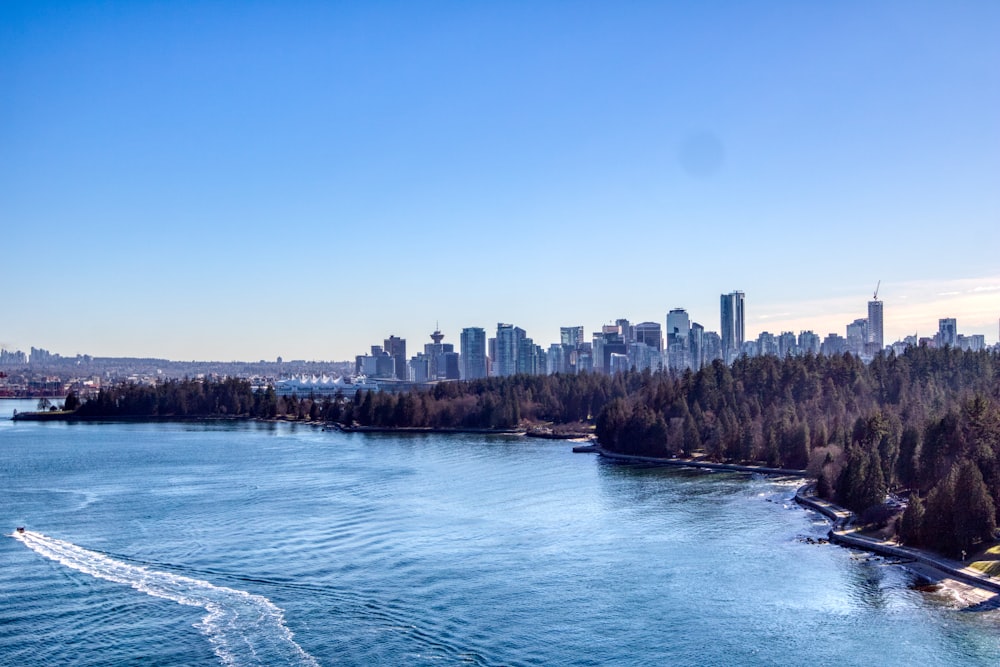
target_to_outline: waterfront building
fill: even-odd
[[[467,327],[462,330],[460,340],[462,373],[462,379],[473,380],[487,377],[487,346],[485,329],[477,327]]]
[[[312,376],[302,375],[275,381],[273,385],[277,395],[282,396],[296,395],[300,397],[305,397],[312,395],[319,397],[334,397],[338,393],[347,398],[353,398],[357,390],[368,391],[377,391],[381,388],[378,383],[362,376],[353,379],[341,377],[334,378],[329,376]]]
[[[741,353],[741,349],[745,339],[745,294],[741,291],[734,291],[728,294],[720,295],[721,337],[724,357],[726,362],[730,363]]]

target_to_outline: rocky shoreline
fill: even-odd
[[[810,482],[798,488],[793,499],[802,506],[815,511],[831,521],[832,525],[827,537],[830,543],[867,552],[894,559],[919,577],[925,584],[917,588],[929,594],[940,595],[954,601],[960,607],[974,609],[1000,609],[1000,582],[958,561],[926,551],[863,535],[852,526],[855,514],[814,494],[814,484]],[[668,459],[618,454],[596,446],[587,449],[611,460],[628,462],[699,468],[720,471],[745,472],[775,475],[805,477],[808,471],[802,470],[703,462],[685,459]]]

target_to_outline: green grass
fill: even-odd
[[[1000,543],[987,549],[976,556],[983,559],[971,562],[970,567],[980,571],[990,576],[996,576],[1000,575]]]

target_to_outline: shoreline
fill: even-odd
[[[595,445],[593,451],[605,458],[618,461],[627,462],[648,463],[680,467],[691,467],[719,471],[743,472],[800,477],[806,477],[809,473],[803,469],[777,468],[765,466],[706,462],[689,459],[651,457],[621,454],[607,450],[599,445]]]
[[[968,606],[983,605],[992,608],[1000,608],[1000,582],[958,561],[921,549],[901,545],[860,534],[850,526],[855,516],[848,510],[814,495],[814,484],[810,482],[797,489],[794,499],[797,503],[822,515],[833,523],[827,535],[831,543],[910,562],[900,564],[932,585],[939,585]]]
[[[798,488],[794,496],[795,502],[805,508],[815,511],[832,523],[827,535],[830,542],[840,547],[858,550],[900,560],[899,565],[906,568],[925,583],[914,588],[932,596],[938,594],[954,600],[963,608],[1000,609],[1000,582],[960,562],[925,550],[908,547],[862,535],[850,527],[855,515],[848,510],[814,495],[815,483],[809,482]],[[809,473],[803,470],[702,462],[683,459],[669,459],[619,454],[608,451],[598,445],[591,450],[602,456],[616,461],[699,468],[718,471],[746,472],[774,475],[806,477]]]

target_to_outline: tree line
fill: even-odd
[[[951,348],[933,349],[925,346],[909,348],[903,355],[880,355],[867,365],[852,355],[742,358],[730,366],[717,361],[702,370],[677,376],[658,374],[646,376],[636,391],[610,401],[596,419],[597,436],[605,447],[621,453],[665,457],[699,454],[711,460],[805,469],[817,479],[817,493],[858,513],[862,522],[882,523],[893,519],[892,507],[883,504],[889,492],[910,497],[905,514],[899,518],[898,533],[903,541],[957,556],[994,537],[1000,502],[1000,356],[992,352],[965,352]]]
[[[717,462],[760,463],[776,467],[805,469],[817,480],[817,493],[860,513],[862,519],[885,520],[891,515],[882,504],[888,492],[910,496],[906,512],[899,521],[899,535],[905,542],[957,554],[993,537],[1000,500],[1000,355],[923,347],[911,347],[903,354],[880,355],[867,365],[854,356],[744,357],[729,365],[716,361],[699,371],[527,376],[440,383],[430,388],[397,393],[363,391],[329,397],[277,395],[272,387],[254,388],[247,380],[171,380],[152,386],[129,383],[103,389],[76,409],[82,416],[227,416],[313,420],[346,426],[505,429],[537,424],[576,429],[592,425],[602,446],[614,452],[655,457],[698,456]]]

